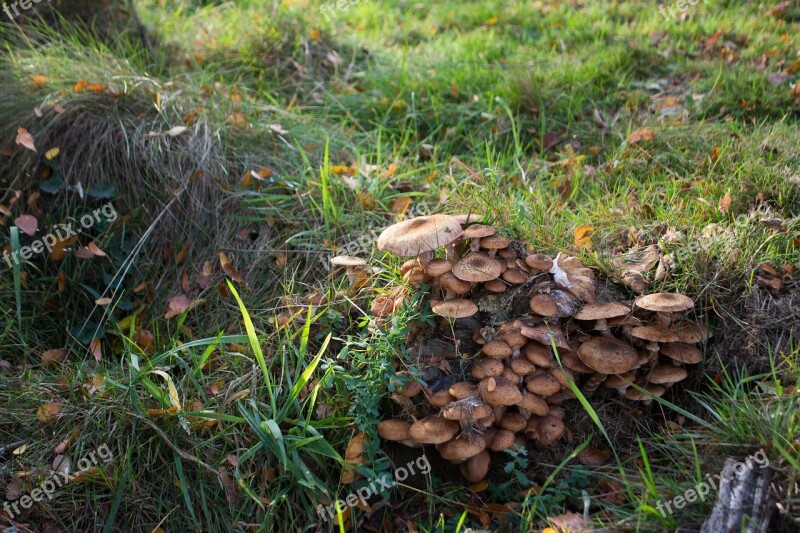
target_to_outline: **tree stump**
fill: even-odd
[[[756,465],[751,459],[741,463],[729,457],[725,462],[719,484],[719,490],[716,501],[711,513],[702,526],[701,533],[720,533],[735,532],[760,533],[768,530],[770,519],[774,510],[774,505],[770,489],[772,470],[768,465]]]

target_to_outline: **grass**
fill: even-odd
[[[646,530],[697,529],[711,507],[708,500],[663,517],[652,506],[686,490],[705,474],[718,472],[724,460],[764,449],[777,473],[778,528],[793,530],[798,521],[797,277],[774,296],[757,283],[758,264],[800,266],[800,168],[796,63],[800,32],[792,11],[772,16],[756,3],[698,3],[684,20],[666,20],[648,2],[359,2],[327,21],[317,2],[249,0],[232,3],[171,0],[136,2],[158,54],[150,58],[135,32],[91,30],[62,21],[60,32],[31,20],[2,28],[0,130],[0,202],[12,215],[4,218],[3,244],[15,249],[13,219],[23,212],[37,215],[42,232],[111,201],[121,218],[93,228],[80,242],[95,242],[107,255],[90,259],[38,257],[0,272],[0,344],[2,348],[0,441],[27,444],[23,454],[3,449],[0,467],[4,486],[36,487],[63,440],[73,463],[103,443],[113,449],[114,461],[22,514],[24,524],[112,530],[197,529],[355,529],[363,511],[347,510],[338,525],[317,522],[316,505],[326,506],[403,463],[403,452],[381,445],[374,424],[398,408],[390,399],[399,371],[424,372],[424,366],[405,344],[411,325],[431,320],[426,304],[411,295],[399,315],[382,325],[367,314],[374,295],[399,289],[398,262],[377,252],[372,235],[401,215],[472,211],[543,252],[569,251],[616,280],[615,258],[634,244],[659,244],[675,261],[667,276],[650,282],[649,290],[683,291],[698,300],[697,316],[717,331],[702,369],[687,386],[639,417],[615,399],[570,407],[574,437],[554,448],[507,455],[484,491],[467,491],[447,465],[383,494],[391,503],[370,520],[408,519],[421,531],[448,531],[489,524],[514,530],[541,529],[551,516],[587,510],[593,525]],[[366,258],[382,269],[365,288],[353,288],[327,261],[341,251]],[[617,461],[591,469],[572,460],[581,445],[611,447]],[[595,228],[590,249],[575,249],[572,231],[585,224]],[[13,139],[21,125],[35,137],[37,153],[17,148]],[[170,300],[182,293],[197,305],[164,319]],[[44,367],[41,352],[66,346],[64,362]],[[631,132],[653,129],[653,141],[628,142]],[[36,417],[46,403],[59,406],[55,417]],[[108,309],[94,302],[107,291],[114,296]],[[52,146],[61,150],[53,160],[41,157]],[[614,284],[612,293],[630,297],[629,290]],[[343,483],[343,473],[356,471],[354,483]],[[93,358],[92,338],[98,338],[101,354]]]

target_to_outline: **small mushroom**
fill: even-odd
[[[478,386],[478,396],[487,403],[493,406],[505,406],[516,405],[522,398],[522,394],[516,384],[502,377],[490,377],[481,381]]]
[[[633,337],[647,341],[646,347],[649,354],[649,363],[651,368],[656,366],[658,361],[659,343],[672,343],[680,341],[678,337],[672,330],[657,326],[640,326],[632,329],[631,334]]]
[[[340,256],[336,256],[331,259],[332,265],[342,266],[346,268],[347,277],[350,284],[352,285],[356,282],[359,272],[366,270],[367,262],[363,259],[345,255]]]
[[[468,397],[461,400],[454,401],[443,410],[442,416],[448,420],[467,421],[472,421],[484,418],[492,414],[492,408],[481,400],[474,397]]]
[[[480,224],[473,224],[464,230],[463,239],[471,239],[470,247],[471,251],[476,252],[480,250],[480,239],[497,233],[496,229],[492,226]]]
[[[533,414],[539,416],[545,416],[549,414],[550,408],[545,400],[541,397],[526,391],[522,394],[522,398],[517,405],[520,409],[524,409]]]
[[[554,362],[554,358],[549,347],[533,341],[526,344],[522,349],[522,355],[526,357],[526,359],[538,367],[549,368],[553,366]]]
[[[483,287],[490,292],[497,293],[501,293],[506,292],[508,286],[502,280],[498,278],[499,279],[490,280],[483,283]]]
[[[548,396],[561,390],[561,386],[554,376],[549,371],[539,370],[525,378],[526,389],[531,393],[541,396]]]
[[[431,310],[436,314],[447,318],[456,319],[468,317],[474,315],[478,310],[478,306],[470,300],[460,299],[453,299],[434,303]]]
[[[549,294],[539,294],[532,297],[529,303],[530,308],[532,313],[540,316],[549,317],[556,315],[558,308],[556,301]]]
[[[496,377],[502,375],[504,368],[502,360],[497,358],[485,357],[476,360],[471,370],[470,374],[474,379],[481,380],[488,377]]]
[[[684,321],[672,323],[671,328],[678,336],[682,342],[689,344],[705,343],[712,335],[711,331],[705,326],[696,322]]]
[[[405,421],[397,419],[390,419],[379,422],[377,426],[378,435],[385,440],[396,441],[402,441],[410,439],[410,430],[411,424]]]
[[[484,437],[480,435],[475,435],[472,441],[467,437],[463,435],[457,438],[444,442],[437,447],[443,459],[456,462],[461,462],[482,452],[486,447],[486,442]]]
[[[667,365],[663,366],[658,366],[652,369],[646,379],[651,383],[660,384],[669,387],[674,384],[685,379],[688,375],[687,371],[684,368],[672,365]]]
[[[674,364],[699,364],[702,360],[702,351],[698,348],[689,344],[678,342],[665,343],[661,348],[661,353],[671,359]]]
[[[505,270],[502,274],[501,278],[510,284],[514,285],[518,285],[524,283],[527,279],[527,275],[520,269],[515,267]]]
[[[484,479],[488,473],[490,464],[490,453],[486,450],[482,450],[481,452],[460,464],[460,471],[463,477],[470,483],[477,483]]]
[[[635,302],[636,306],[648,310],[656,312],[658,317],[658,325],[664,328],[668,328],[672,320],[672,314],[690,309],[694,307],[694,301],[682,294],[672,293],[656,293],[638,297]]]
[[[538,271],[549,271],[553,266],[553,260],[548,256],[541,254],[532,254],[525,257],[525,263],[531,268]]]
[[[456,296],[460,296],[469,293],[471,289],[471,284],[458,278],[451,272],[448,272],[440,276],[439,281],[440,288],[446,289],[445,298],[450,299]]]
[[[622,374],[634,368],[638,360],[638,353],[633,347],[623,341],[610,337],[598,337],[583,343],[578,350],[578,355],[582,362],[596,371],[584,386],[584,393],[588,396],[593,393],[609,374]]]
[[[370,309],[370,313],[375,316],[381,318],[385,317],[393,313],[394,305],[394,299],[384,296],[380,296],[375,299],[371,305]]]
[[[635,371],[631,370],[623,374],[609,375],[604,382],[605,387],[616,389],[620,396],[624,396],[629,387],[636,379]]]
[[[513,350],[505,341],[495,338],[483,345],[482,353],[488,357],[498,359],[512,356]]]
[[[390,226],[381,233],[378,239],[378,248],[401,257],[409,257],[418,256],[421,266],[427,264],[433,257],[433,252],[440,247],[448,247],[448,254],[451,254],[451,244],[462,236],[463,230],[457,219],[447,215],[431,215],[409,219]]]
[[[521,431],[526,427],[527,421],[520,413],[506,413],[503,418],[499,425],[499,427],[515,433]]]
[[[466,398],[475,395],[477,391],[477,386],[471,383],[464,381],[466,382],[459,382],[455,383],[449,388],[449,392],[451,396],[458,400]]]
[[[550,446],[562,437],[565,432],[565,427],[562,420],[557,417],[549,415],[537,421],[537,439],[539,443],[546,446]]]
[[[652,402],[652,396],[660,397],[665,393],[666,389],[663,385],[655,384],[652,383],[642,387],[648,394],[642,392],[636,389],[630,388],[625,393],[626,398],[635,401],[639,401],[643,403],[643,405],[650,405]],[[641,387],[644,384],[640,384]]]
[[[457,421],[447,419],[435,416],[429,416],[413,423],[409,429],[409,436],[416,441],[425,444],[438,444],[446,442],[455,437],[460,430],[461,426]]]
[[[434,279],[431,288],[431,294],[438,294],[440,285],[439,278],[443,275],[451,271],[453,263],[444,259],[438,258],[434,258],[425,265],[423,269],[426,275]]]
[[[490,440],[487,439],[489,449],[493,451],[498,452],[508,449],[514,444],[515,437],[515,433],[504,429],[498,429],[494,434]]]
[[[575,314],[575,318],[579,320],[595,320],[594,329],[598,331],[604,336],[612,336],[608,324],[607,319],[623,316],[630,314],[630,309],[626,306],[618,303],[610,302],[595,302],[586,304]]]
[[[494,258],[498,250],[507,248],[511,243],[510,239],[503,237],[498,234],[494,234],[480,239],[480,248],[489,251],[489,256]]]
[[[438,408],[442,408],[455,400],[455,398],[450,394],[448,390],[441,390],[428,396],[428,400],[431,405]]]

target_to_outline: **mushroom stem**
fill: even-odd
[[[421,266],[425,267],[424,266],[433,259],[434,255],[434,251],[427,251],[418,255],[418,260]]]
[[[470,251],[472,252],[476,252],[480,251],[480,239],[476,238],[472,238],[470,244]]]
[[[450,243],[445,246],[446,259],[451,262],[457,262],[456,243],[455,241]],[[459,242],[460,244],[460,239]]]
[[[664,312],[657,312],[657,320],[658,326],[667,329],[670,327],[672,320],[672,313]]]
[[[607,319],[601,318],[596,321],[595,326],[595,330],[600,332],[600,335],[607,337],[613,337],[607,322]]]
[[[657,365],[659,352],[660,348],[658,342],[647,342],[646,348],[649,353],[649,363],[650,369],[654,368]]]
[[[607,375],[599,372],[595,372],[584,385],[583,389],[584,395],[588,397],[592,395],[603,382],[606,379]]]

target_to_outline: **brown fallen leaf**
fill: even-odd
[[[235,268],[232,263],[224,252],[219,252],[219,258],[222,270],[226,275],[234,281],[238,283],[244,283],[244,280]]]
[[[596,229],[592,227],[587,225],[583,225],[578,227],[574,230],[574,244],[577,248],[582,249],[591,249],[591,235]]]
[[[163,318],[170,319],[179,315],[188,310],[190,310],[196,306],[198,302],[189,298],[185,295],[181,294],[171,298],[169,302],[169,309]]]
[[[29,150],[36,152],[36,149],[34,143],[34,139],[32,135],[26,129],[22,127],[18,127],[17,134],[15,142],[20,145]]]
[[[90,343],[90,350],[98,363],[102,358],[102,348],[100,339],[93,339]]]
[[[62,361],[66,356],[69,351],[65,348],[60,348],[58,349],[54,349],[48,350],[42,353],[40,357],[41,362],[42,366],[47,367],[51,366]]]
[[[728,190],[723,198],[719,202],[719,210],[723,215],[727,214],[731,205],[732,201],[730,193],[730,190]]]
[[[40,422],[45,423],[51,422],[55,420],[57,414],[61,412],[62,406],[58,404],[52,403],[47,403],[39,407],[37,411],[37,418]]]
[[[639,129],[630,134],[627,139],[627,143],[633,144],[646,141],[653,141],[654,137],[654,131],[651,129]]]

